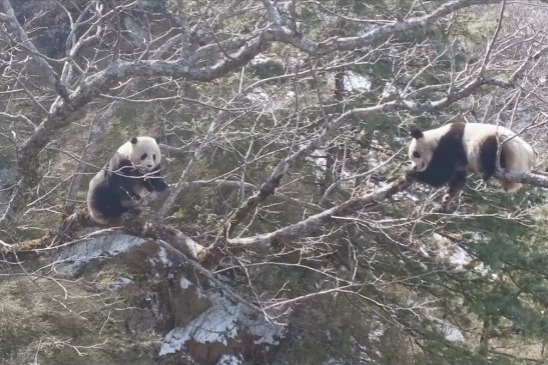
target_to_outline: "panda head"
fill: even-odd
[[[428,135],[428,131],[424,132],[417,128],[413,128],[410,133],[413,138],[409,146],[408,155],[413,164],[411,168],[415,171],[425,171],[429,164],[432,159],[435,148],[438,140]]]
[[[121,146],[118,152],[120,155],[130,160],[132,164],[140,170],[146,172],[151,172],[157,167],[158,167],[161,161],[161,154],[159,146],[157,142],[154,138],[145,136],[140,136],[138,137],[134,137],[128,142]]]

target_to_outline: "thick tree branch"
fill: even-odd
[[[385,186],[363,196],[350,199],[346,202],[317,214],[313,215],[306,219],[275,231],[251,237],[226,239],[231,247],[255,245],[266,247],[274,246],[284,241],[288,242],[298,240],[299,237],[305,237],[324,228],[325,224],[333,223],[337,217],[345,217],[359,212],[359,210],[376,205],[393,195],[408,188],[413,182],[403,178],[399,179]],[[541,175],[530,173],[523,173],[502,169],[496,172],[496,177],[510,181],[523,183],[548,188],[548,176]]]
[[[548,176],[544,175],[536,174],[532,173],[520,172],[515,171],[506,169],[499,169],[495,175],[498,178],[509,181],[522,183],[540,187],[548,188]]]
[[[356,197],[330,209],[324,211],[299,222],[272,232],[251,237],[232,239],[227,240],[230,246],[242,246],[256,245],[266,247],[270,247],[285,241],[294,241],[301,237],[306,237],[312,233],[322,229],[326,224],[331,223],[338,217],[342,217],[354,214],[364,208],[376,205],[381,201],[400,191],[404,190],[412,184],[404,178],[399,179],[381,188],[361,197]]]
[[[287,27],[277,26],[273,26],[273,39],[282,42],[290,44],[304,52],[312,56],[319,57],[337,51],[349,51],[366,47],[394,35],[409,33],[415,30],[427,27],[444,17],[458,10],[470,7],[476,5],[484,5],[500,3],[503,0],[454,0],[440,6],[430,14],[420,17],[414,17],[401,21],[396,21],[390,24],[377,27],[360,36],[328,39],[324,41],[316,42],[309,38],[296,35]],[[537,2],[548,3],[548,0],[530,0],[530,2]],[[264,3],[269,3],[269,1],[265,0]],[[273,12],[270,10],[269,15]]]

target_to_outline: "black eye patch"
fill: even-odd
[[[146,159],[148,155],[145,153],[142,155],[141,155],[140,159],[143,160],[145,160]]]
[[[156,161],[156,156],[157,155],[153,154],[153,161]]]
[[[414,153],[413,151],[413,157],[416,158],[420,158],[421,156],[419,152],[415,151]]]

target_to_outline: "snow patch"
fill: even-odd
[[[171,263],[172,262],[168,259],[167,252],[164,247],[161,247],[160,245],[160,249],[158,255],[160,262],[166,266],[169,266]]]
[[[488,239],[484,234],[476,232],[473,232],[470,238],[470,241],[474,243],[484,243],[488,241]]]
[[[270,100],[270,96],[261,88],[254,88],[250,93],[246,95],[247,99],[253,102],[265,103]]]
[[[437,233],[432,233],[432,242],[433,246],[431,249],[437,259],[439,259],[449,264],[454,271],[461,271],[465,269],[465,266],[471,263],[472,259],[466,251],[454,242],[447,238]],[[420,249],[426,256],[430,256],[426,250],[426,245]]]
[[[241,357],[233,355],[227,355],[225,354],[224,356],[223,354],[217,363],[217,365],[242,365],[243,363]]]
[[[246,332],[255,337],[255,344],[260,344],[277,345],[285,333],[285,327],[267,322],[263,320],[253,320],[246,314],[246,310],[244,306],[240,304],[234,304],[221,295],[216,293],[208,296],[213,305],[196,318],[188,323],[185,327],[177,327],[170,331],[165,337],[160,349],[159,355],[162,356],[176,352],[184,348],[185,344],[189,341],[193,341],[201,343],[221,343],[227,347],[229,340],[235,340],[240,332]]]
[[[321,180],[324,178],[324,175],[327,168],[326,151],[323,149],[316,149],[307,157],[305,159],[312,162],[317,168],[312,171],[316,179]]]
[[[108,286],[109,289],[113,291],[118,291],[122,289],[133,282],[134,281],[130,279],[125,277],[119,277],[112,283]]]
[[[454,248],[454,252],[449,256],[449,262],[453,265],[459,270],[464,269],[464,266],[468,265],[472,260],[472,259],[468,253],[463,249],[458,246]]]
[[[370,78],[363,76],[351,71],[345,73],[343,80],[344,85],[344,89],[350,91],[354,91],[367,92],[371,90],[372,83]]]
[[[438,320],[440,328],[445,337],[445,339],[451,342],[463,342],[465,338],[461,331],[456,327],[444,321]]]
[[[386,329],[385,325],[383,323],[379,322],[377,322],[377,327],[368,334],[368,337],[371,342],[376,341],[380,341],[380,337],[385,333]]]
[[[181,277],[180,284],[181,288],[183,289],[187,289],[191,286],[193,286],[193,283],[186,279],[187,278]]]
[[[157,256],[148,260],[152,264],[161,263],[159,264],[163,267],[169,267],[173,266],[173,261],[169,260],[167,252],[165,248],[160,246],[159,249]]]

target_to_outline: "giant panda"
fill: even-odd
[[[128,211],[139,212],[138,206],[143,198],[153,191],[163,192],[168,186],[160,173],[161,151],[155,139],[147,136],[133,137],[133,138],[119,147],[106,166],[94,176],[90,182],[87,197],[88,212],[94,221],[103,224],[118,222],[121,216]]]
[[[455,122],[438,128],[425,131],[415,128],[411,130],[412,139],[408,152],[413,165],[408,173],[408,177],[438,188],[448,183],[449,187],[448,193],[444,197],[444,201],[449,201],[464,187],[468,171],[482,173],[485,182],[496,173],[496,159],[499,143],[503,143],[500,155],[500,167],[521,172],[529,172],[532,168],[534,156],[531,146],[510,130],[501,126],[487,124]],[[504,191],[511,193],[518,191],[521,187],[522,183],[500,180]]]

